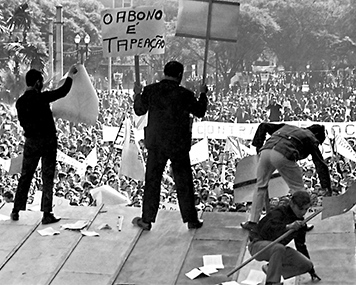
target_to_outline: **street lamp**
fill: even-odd
[[[77,58],[77,62],[79,62],[79,44],[81,40],[81,38],[79,34],[77,34],[74,39],[75,45],[76,43]]]
[[[85,37],[84,36],[85,50],[85,57],[86,61],[88,57],[88,49],[89,51],[88,46],[90,41],[90,37],[87,33]]]
[[[84,38],[85,47],[79,47],[79,44],[81,40],[81,36],[78,34],[77,34],[74,39],[75,45],[76,43],[77,58],[77,62],[79,62],[79,53],[81,57],[80,63],[81,62],[82,65],[84,62],[84,53],[85,55],[85,59],[89,58],[88,57],[88,53],[89,49],[88,46],[90,42],[90,37],[87,33]]]

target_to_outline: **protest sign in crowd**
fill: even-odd
[[[193,144],[198,143],[203,136],[199,131],[204,123],[218,123],[213,136],[206,127],[204,133],[208,143],[208,159],[192,164],[197,208],[206,211],[248,211],[249,203],[245,201],[235,201],[233,188],[237,165],[244,156],[255,154],[255,149],[250,144],[255,124],[268,121],[304,124],[315,121],[327,125],[330,149],[329,154],[324,157],[328,163],[332,180],[333,195],[342,194],[352,182],[356,181],[354,151],[356,144],[352,131],[356,113],[354,104],[355,98],[352,85],[346,87],[338,76],[331,77],[322,84],[310,88],[307,92],[303,91],[301,82],[292,76],[287,84],[285,72],[271,77],[266,84],[259,83],[257,75],[250,75],[246,85],[234,84],[229,89],[217,92],[214,85],[210,85],[208,112],[202,120],[195,119],[193,125]],[[54,194],[69,200],[72,206],[91,206],[97,204],[95,198],[90,194],[90,190],[106,184],[128,199],[128,206],[140,207],[145,185],[143,181],[121,174],[122,160],[122,146],[119,135],[117,141],[104,139],[103,130],[107,128],[113,128],[119,131],[124,113],[128,119],[132,114],[132,91],[120,89],[111,92],[96,89],[99,102],[99,114],[95,125],[91,126],[81,123],[73,123],[60,118],[55,119],[58,132],[58,144],[57,171],[55,181]],[[1,164],[0,189],[1,199],[7,203],[13,200],[19,176],[24,140],[21,128],[18,122],[16,111],[7,105],[1,104],[0,115],[0,159]],[[168,164],[162,181],[161,200],[161,209],[177,209],[177,199],[173,176]],[[305,188],[311,193],[314,206],[321,205],[323,195],[317,175],[313,164],[303,161]],[[41,190],[41,177],[38,169],[32,182],[28,203],[32,203],[35,193]],[[229,132],[221,130],[230,125],[239,126],[242,135],[233,137]],[[187,78],[184,84],[194,90],[200,78]],[[138,138],[138,144],[142,152],[143,162],[146,158],[146,152],[142,138]],[[286,197],[271,198],[271,205],[277,205],[286,201]],[[229,142],[233,139],[239,145],[238,150],[231,147]],[[335,149],[337,145],[340,150]]]

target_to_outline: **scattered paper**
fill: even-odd
[[[205,273],[198,268],[195,268],[193,269],[189,272],[185,274],[186,276],[192,280],[198,277],[199,276],[203,275],[204,276],[210,276],[209,274]]]
[[[235,281],[228,281],[226,282],[224,282],[216,285],[239,285],[241,284]]]
[[[203,262],[204,266],[215,267],[217,269],[223,269],[224,267],[222,257],[222,255],[204,255],[203,258]]]
[[[81,230],[82,235],[88,236],[90,237],[99,236],[99,233],[98,233],[94,231]]]
[[[0,214],[0,221],[3,221],[10,220],[10,217],[2,214]]]
[[[46,228],[41,230],[36,231],[42,236],[51,236],[60,234],[60,232],[55,230],[51,227]]]
[[[265,278],[265,274],[261,271],[256,270],[252,269],[253,270],[250,270],[248,277],[243,281],[241,281],[241,284],[248,285],[255,285],[263,282]]]
[[[118,216],[117,227],[118,231],[121,231],[123,222],[124,216],[120,215]]]
[[[77,221],[76,223],[72,224],[65,224],[61,225],[61,228],[66,229],[76,230],[80,230],[84,228],[88,225],[88,221]]]
[[[111,230],[112,228],[109,224],[105,223],[101,224],[98,228],[100,230]]]
[[[218,271],[215,267],[209,266],[205,266],[197,268],[202,271],[204,274],[208,275],[218,272]]]

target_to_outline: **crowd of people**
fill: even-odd
[[[301,121],[328,122],[332,121],[339,122],[356,120],[355,95],[352,88],[353,81],[340,80],[337,76],[328,78],[325,82],[309,85],[309,91],[302,90],[303,81],[297,76],[287,76],[284,72],[270,77],[267,83],[262,84],[256,74],[251,74],[247,84],[234,84],[228,89],[217,90],[215,85],[210,85],[208,110],[202,120],[222,122],[249,123]],[[120,126],[122,113],[133,113],[133,95],[132,90],[97,90],[99,101],[99,116],[95,126],[88,126],[84,124],[75,124],[59,118],[55,120],[58,139],[58,149],[82,163],[96,145],[98,162],[95,166],[87,166],[85,174],[81,175],[74,167],[61,161],[57,161],[54,185],[54,195],[68,199],[73,206],[90,206],[96,203],[90,193],[91,189],[106,184],[130,198],[129,206],[141,208],[145,185],[143,181],[139,181],[119,174],[122,150],[110,142],[103,141],[102,126]],[[192,166],[196,202],[196,207],[204,211],[249,211],[250,204],[243,201],[235,201],[233,187],[237,165],[240,159],[233,154],[224,152],[225,140],[209,139],[210,160]],[[0,104],[0,158],[7,159],[15,158],[23,153],[24,139],[16,112],[12,106]],[[354,163],[335,156],[327,160],[332,183],[332,191],[334,195],[341,194],[350,184],[356,180]],[[303,178],[306,188],[311,194],[313,206],[320,206],[324,194],[314,166],[303,167]],[[171,168],[169,164],[165,169],[161,185],[161,208],[167,208],[169,204],[173,205],[177,204],[177,193]],[[6,202],[13,202],[20,175],[19,173],[9,175],[4,169],[0,168],[0,189],[1,199]],[[28,203],[32,203],[35,191],[41,191],[42,183],[41,173],[38,168],[31,183]],[[190,78],[185,81],[194,91],[201,78]],[[271,207],[286,202],[288,197],[271,198]],[[140,144],[144,159],[148,156],[142,140]],[[356,150],[356,140],[348,139],[351,146]],[[241,140],[248,147],[251,142]]]

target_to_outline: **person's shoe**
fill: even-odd
[[[257,224],[257,223],[250,221],[246,221],[248,222],[242,223],[240,224],[243,229],[251,231],[252,230],[256,228]]]
[[[11,220],[16,221],[20,220],[19,219],[19,212],[13,211],[12,211],[10,215]]]
[[[139,217],[135,217],[132,221],[132,225],[133,224],[143,229],[143,230],[147,230],[147,231],[151,230],[152,225],[150,224],[152,223],[147,223],[143,221],[143,219]]]
[[[262,271],[267,275],[268,268],[268,264],[264,264],[263,266],[262,264]]]
[[[203,225],[203,220],[199,219],[195,222],[188,222],[188,229],[197,229],[202,227]]]
[[[53,213],[44,213],[43,216],[42,220],[42,224],[48,224],[55,223],[61,220],[62,219],[58,217],[55,217]]]
[[[314,229],[314,225],[313,224],[309,224],[308,226],[307,224],[305,228],[306,232],[308,232]]]

